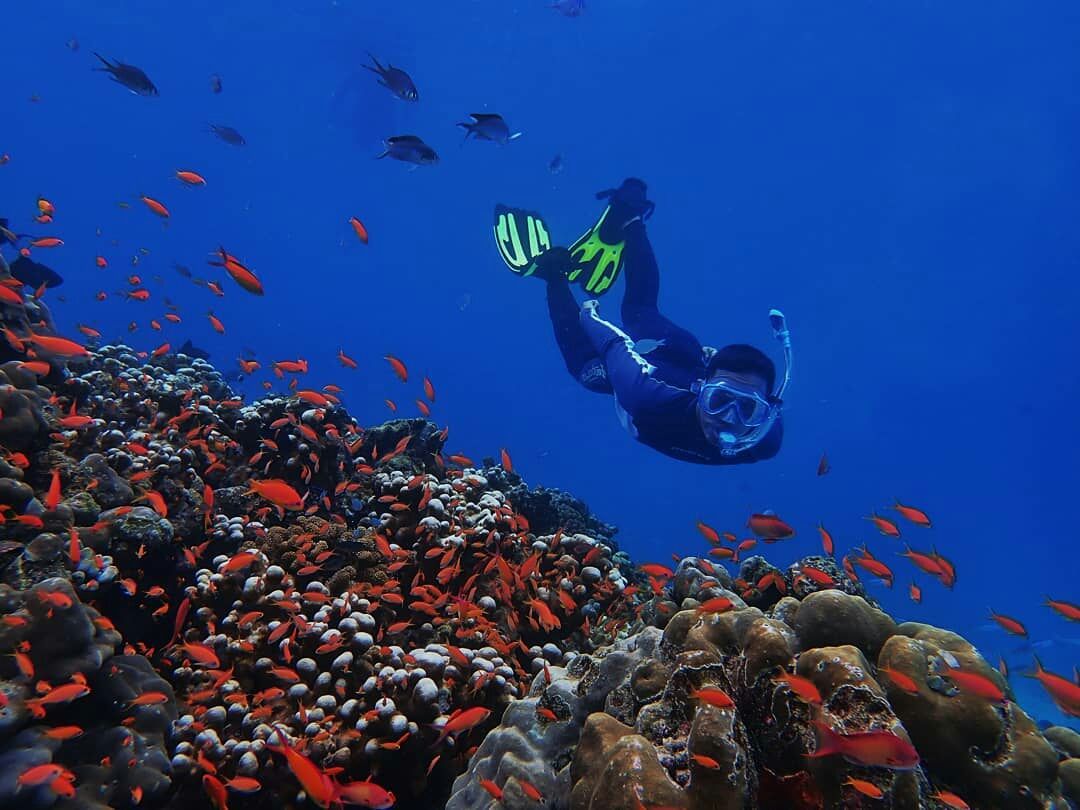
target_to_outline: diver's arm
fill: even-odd
[[[626,334],[609,322],[599,317],[595,301],[588,301],[581,307],[581,324],[605,366],[608,378],[620,406],[635,418],[649,411],[664,410],[667,403],[686,398],[691,393],[656,380],[651,374],[653,366],[634,350],[634,341]]]

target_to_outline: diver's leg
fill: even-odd
[[[567,278],[563,275],[547,279],[547,305],[557,344],[570,374],[588,390],[600,393],[613,393],[605,369],[591,342],[580,323],[580,310]]]
[[[624,328],[636,341],[645,338],[664,341],[664,354],[685,356],[686,360],[693,363],[700,362],[702,346],[693,334],[674,323],[658,310],[659,267],[647,235],[644,223],[640,220],[633,220],[624,227],[624,236],[626,243],[624,249],[625,267],[623,272],[626,284],[621,311]]]

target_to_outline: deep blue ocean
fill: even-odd
[[[1020,672],[1031,665],[1031,648],[988,622],[987,607],[1026,621],[1035,650],[1050,669],[1068,673],[1080,659],[1080,632],[1041,604],[1044,595],[1080,602],[1075,500],[1080,491],[1077,362],[1080,253],[1080,9],[1072,2],[839,3],[588,0],[581,16],[567,17],[540,0],[456,0],[452,2],[55,2],[46,8],[24,3],[4,9],[4,117],[0,127],[0,211],[16,230],[63,237],[64,247],[35,254],[67,278],[50,297],[61,331],[75,338],[77,322],[146,351],[190,338],[228,372],[247,348],[265,365],[241,390],[257,397],[271,361],[301,357],[310,361],[309,387],[338,383],[353,414],[365,425],[388,419],[385,397],[411,417],[426,374],[437,388],[433,419],[450,426],[449,449],[480,459],[506,448],[528,483],[567,489],[620,529],[617,542],[641,562],[707,551],[695,520],[741,534],[748,514],[770,508],[797,527],[797,538],[764,550],[781,567],[819,549],[816,524],[823,520],[843,552],[864,541],[897,572],[895,588],[869,587],[895,617],[944,625],[969,637],[991,662],[1007,657],[1021,704],[1039,720],[1066,720]],[[648,229],[661,264],[661,309],[709,345],[754,342],[780,361],[765,317],[772,306],[786,311],[794,341],[794,378],[786,401],[784,446],[777,459],[749,467],[701,467],[671,460],[630,439],[616,420],[610,398],[588,393],[567,374],[552,339],[541,282],[507,273],[494,248],[490,226],[496,202],[539,209],[562,244],[579,236],[601,212],[593,195],[630,175],[645,178],[657,207]],[[903,541],[953,558],[960,577],[952,593],[921,574],[922,605],[906,597],[914,569],[864,517],[897,498],[929,511],[933,529],[904,525]],[[161,91],[157,98],[137,97],[96,71],[93,51],[142,67]],[[438,166],[416,168],[376,157],[386,136],[418,134],[441,154]],[[457,124],[473,112],[498,112],[523,136],[505,146],[463,140]],[[410,72],[421,94],[415,105],[396,99],[364,68],[368,52]],[[206,261],[219,245],[241,258],[266,284],[265,298],[250,297]],[[181,277],[173,263],[225,283],[223,299]],[[115,296],[133,272],[153,291],[146,303]],[[207,132],[210,124],[234,126],[248,143],[231,147]],[[140,194],[157,198],[172,211],[167,227],[139,203]],[[54,224],[32,222],[38,194],[56,204]],[[389,352],[405,360],[412,376],[402,385],[382,358]],[[184,321],[154,333],[168,297]],[[172,176],[178,168],[198,171],[208,185],[186,188]],[[621,284],[602,298],[601,313],[617,318]],[[371,244],[361,245],[347,222],[354,215],[366,223]],[[337,365],[339,347],[359,361],[355,372]],[[227,326],[223,336],[210,329],[208,308]],[[833,471],[814,474],[823,450]]]

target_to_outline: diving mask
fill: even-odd
[[[791,340],[785,317],[779,310],[773,309],[768,313],[774,336],[784,347],[785,371],[780,383],[771,395],[764,397],[757,392],[743,387],[732,381],[721,379],[698,382],[693,388],[698,394],[701,411],[710,417],[706,432],[710,440],[717,445],[723,455],[730,456],[751,449],[767,435],[779,417],[782,409],[782,398],[790,381],[792,364]]]

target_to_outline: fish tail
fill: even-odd
[[[108,60],[96,52],[93,52],[93,55],[99,59],[105,66],[104,68],[94,68],[92,69],[100,71],[105,70],[112,70],[114,67]]]
[[[828,724],[820,720],[814,720],[813,724],[818,732],[818,739],[816,749],[811,753],[806,754],[807,757],[815,758],[839,754],[843,752],[841,745],[841,736],[834,731]]]

